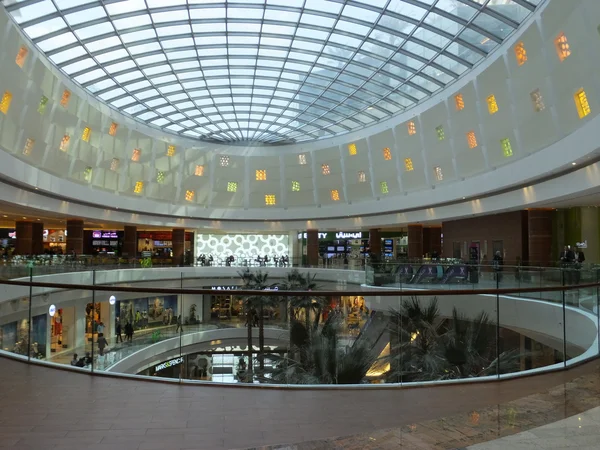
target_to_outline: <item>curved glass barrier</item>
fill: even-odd
[[[447,265],[426,263],[409,273],[405,265],[395,265],[393,271],[367,270],[362,278],[347,272],[265,267],[212,271],[202,268],[176,269],[97,270],[51,276],[37,267],[26,268],[30,276],[0,280],[0,347],[4,356],[11,354],[28,361],[72,366],[74,370],[152,377],[188,382],[246,383],[266,385],[405,384],[495,379],[564,368],[599,356],[598,272],[579,268],[529,268]]]

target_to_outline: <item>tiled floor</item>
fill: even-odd
[[[591,362],[574,370],[503,382],[407,389],[357,390],[291,390],[179,385],[81,374],[26,364],[0,357],[0,448],[31,449],[139,450],[228,449],[256,447],[291,442],[307,443],[286,447],[301,449],[378,449],[399,448],[436,449],[459,448],[523,431],[563,418],[600,405],[600,362]]]

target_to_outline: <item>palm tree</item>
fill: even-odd
[[[310,333],[316,330],[319,325],[321,314],[326,304],[326,299],[322,297],[310,294],[290,297],[288,305],[288,313],[291,321],[295,318],[299,309],[304,309],[305,313],[305,328]],[[281,289],[293,291],[304,291],[308,292],[318,290],[318,286],[315,281],[316,275],[311,276],[310,273],[301,274],[296,268],[289,273],[286,281],[281,285]],[[315,319],[311,327],[311,313],[314,313]]]

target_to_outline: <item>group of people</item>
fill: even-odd
[[[252,259],[261,267],[267,267],[272,261],[275,267],[289,267],[290,264],[288,255],[273,255],[271,259],[268,255],[260,256],[253,257],[237,256],[238,265],[248,266]],[[210,266],[214,265],[214,259],[212,255],[201,254],[197,258],[197,263],[201,266]],[[236,261],[236,256],[230,255],[221,260],[226,267],[231,267]]]
[[[569,245],[565,245],[562,252],[560,253],[559,258],[560,264],[563,269],[571,269],[564,271],[564,281],[568,284],[578,284],[580,280],[581,274],[579,270],[585,261],[585,255],[583,251],[576,246],[572,247]]]

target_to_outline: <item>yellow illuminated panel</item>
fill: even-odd
[[[304,154],[299,154],[298,157],[298,163],[301,165],[306,165],[307,163],[306,155]]]
[[[204,166],[200,165],[196,165],[195,170],[195,176],[203,176],[204,170]]]
[[[49,100],[46,96],[42,96],[37,110],[41,115],[43,115],[45,111]]]
[[[366,183],[366,175],[364,171],[359,171],[358,174],[358,182],[364,183],[365,181]]]
[[[265,203],[267,206],[271,206],[276,205],[276,196],[273,194],[266,194],[265,197]]]
[[[228,182],[227,187],[227,192],[231,192],[233,193],[237,192],[237,182]]]
[[[159,171],[157,175],[157,183],[163,183],[165,179],[165,173],[161,171]]]
[[[554,42],[555,48],[560,61],[563,61],[571,55],[570,45],[569,44],[565,34],[562,32],[555,38]]]
[[[574,95],[574,100],[577,108],[578,114],[580,119],[582,119],[591,113],[591,108],[588,101],[586,93],[583,89],[579,89]]]
[[[467,136],[467,140],[469,148],[471,149],[476,148],[478,144],[477,141],[476,136],[474,131],[469,131],[466,136]]]
[[[131,160],[135,162],[137,162],[140,160],[141,154],[141,149],[134,149],[132,155]]]
[[[25,145],[23,149],[23,155],[27,156],[30,155],[33,149],[35,142],[35,140],[30,138],[29,138],[27,139],[26,140]]]
[[[139,194],[142,192],[144,184],[142,181],[137,181],[134,188],[134,193]]]
[[[255,177],[256,181],[266,181],[266,170],[264,169],[260,169],[255,171]]]
[[[436,127],[436,133],[439,141],[443,141],[445,139],[445,135],[444,131],[443,126],[439,125],[441,126]]]
[[[521,66],[527,61],[527,53],[523,42],[521,41],[515,45],[514,49],[516,60],[518,65]]]
[[[230,157],[225,155],[224,156],[220,156],[220,166],[223,167],[228,167],[230,163]]]
[[[487,97],[487,104],[489,113],[492,115],[498,112],[499,109],[498,106],[496,99],[494,95],[491,95]]]
[[[84,180],[90,182],[92,178],[92,176],[93,170],[91,166],[87,166],[84,171]]]
[[[91,128],[87,127],[83,129],[82,136],[82,140],[86,142],[89,142],[91,135]]]
[[[109,130],[109,135],[111,136],[115,136],[117,132],[118,126],[118,124],[114,122],[112,122],[110,127]]]
[[[390,148],[387,148],[387,147],[383,149],[383,154],[384,160],[388,160],[388,161],[392,159],[392,154]]]
[[[0,110],[3,114],[7,114],[8,110],[9,110],[12,99],[12,95],[10,91],[5,91],[3,95],[2,99],[0,102]]]
[[[434,168],[434,173],[438,181],[442,181],[443,179],[443,173],[441,167],[440,168],[439,166]]]
[[[59,148],[61,151],[66,152],[68,149],[70,141],[70,136],[68,135],[64,135],[61,141]]]
[[[355,143],[352,143],[348,145],[348,151],[350,156],[353,156],[357,154],[357,148]]]
[[[175,155],[176,149],[174,145],[169,145],[167,151],[167,156],[171,157]]]
[[[512,147],[509,139],[507,138],[501,140],[501,144],[503,152],[504,157],[510,157],[514,154],[513,153]]]
[[[62,106],[66,108],[67,107],[70,100],[71,94],[72,93],[68,90],[64,90],[62,96],[60,103],[61,105]]]
[[[185,197],[186,201],[193,201],[195,194],[196,193],[192,190],[186,190],[186,192]]]
[[[545,106],[542,95],[539,89],[537,89],[530,93],[530,97],[535,111],[540,112],[544,110]]]
[[[464,101],[462,94],[458,94],[454,97],[455,99],[455,106],[457,111],[459,111],[463,110],[465,106]]]
[[[120,164],[120,160],[117,158],[113,158],[111,162],[110,169],[112,171],[117,171],[118,169]]]
[[[334,201],[339,201],[340,199],[339,191],[336,189],[332,190],[331,191],[331,199]]]
[[[321,169],[322,167],[322,174],[325,175],[329,175],[331,173],[330,170],[330,166],[327,164],[322,164]]]
[[[382,181],[381,183],[380,181],[380,189],[382,194],[388,194],[389,192],[389,190],[388,185],[386,181]]]
[[[404,162],[406,171],[412,171],[414,170],[413,163],[411,158],[405,158]]]
[[[292,191],[296,192],[300,191],[300,183],[297,181],[292,181]]]
[[[408,134],[411,135],[415,135],[416,133],[416,126],[414,121],[409,121],[407,124]]]
[[[24,46],[21,46],[17,54],[15,62],[21,69],[24,66],[27,56],[29,52],[28,48]]]

